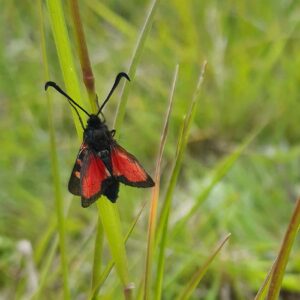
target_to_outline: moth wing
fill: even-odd
[[[112,174],[118,181],[130,186],[139,187],[150,187],[154,186],[154,182],[148,173],[144,169],[135,157],[131,154],[126,151],[126,150],[116,143],[111,146],[111,154]]]
[[[106,185],[107,179],[111,177],[110,173],[103,162],[100,158],[94,151],[88,150],[88,152],[84,157],[80,175],[81,197],[81,203],[83,207],[87,207],[93,203],[94,201],[98,199],[105,189]]]
[[[69,192],[75,195],[81,196],[81,193],[80,178],[81,170],[84,158],[88,151],[87,144],[86,146],[83,142],[78,153],[69,181],[68,186],[68,188]]]

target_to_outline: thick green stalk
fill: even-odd
[[[49,11],[51,25],[58,56],[61,69],[67,92],[78,104],[84,107],[85,106],[82,100],[80,89],[79,81],[77,77],[72,51],[65,20],[62,7],[62,4],[60,0],[47,0],[48,11]],[[82,138],[82,128],[79,121],[74,109],[71,108],[72,113],[77,132],[79,137]],[[79,110],[79,115],[80,113],[82,119],[86,121],[86,115]]]
[[[115,263],[117,273],[123,285],[125,295],[126,299],[130,299],[130,293],[127,288],[130,286],[129,279],[128,265],[126,253],[125,244],[122,235],[120,219],[118,211],[117,206],[104,197],[101,197],[97,203],[98,210],[101,217],[102,224],[107,237],[110,248],[111,253]]]

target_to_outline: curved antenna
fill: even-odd
[[[90,117],[90,114],[83,108],[78,104],[65,92],[54,82],[52,81],[47,81],[45,85],[45,90],[47,90],[49,86],[53,87],[55,89],[60,93],[65,96],[68,100],[71,105],[71,103],[73,104],[82,110],[86,115]],[[76,108],[73,105],[71,106],[74,108]]]
[[[54,82],[50,81],[47,81],[45,85],[45,90],[47,90],[49,86],[53,87],[53,88],[66,97],[69,103],[75,111],[78,117],[80,122],[83,129],[83,130],[85,129],[84,126],[83,122],[77,109],[76,106],[79,108],[90,117],[90,114],[78,104],[65,92]]]
[[[111,90],[106,98],[100,107],[96,115],[99,115],[101,112],[103,108],[106,104],[110,98],[114,91],[118,85],[122,77],[126,78],[129,82],[130,80],[130,79],[128,75],[124,72],[120,72],[116,77],[115,81],[111,89]]]

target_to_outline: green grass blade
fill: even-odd
[[[164,220],[164,222],[160,221],[156,236],[157,236],[156,244],[160,240],[158,259],[157,264],[157,268],[155,286],[155,295],[154,299],[158,300],[161,299],[163,280],[164,269],[165,263],[165,250],[167,238],[168,229],[168,221],[170,208],[173,194],[177,180],[178,175],[179,171],[179,165],[178,154],[175,158],[175,163],[166,193],[164,205],[162,213],[160,220]],[[181,128],[177,147],[182,144],[181,141],[183,140],[184,130],[184,126],[185,120],[184,120]],[[180,152],[177,150],[177,154]]]
[[[162,232],[168,217],[170,204],[173,193],[177,180],[184,154],[189,135],[190,128],[194,117],[197,106],[197,100],[204,74],[206,66],[206,62],[203,63],[198,81],[189,109],[187,116],[184,119],[181,128],[177,145],[176,155],[175,160],[175,164],[171,176],[167,190],[166,198],[165,199],[160,218],[158,219],[160,220],[157,229],[158,233],[157,234],[158,239],[160,239]]]
[[[268,290],[267,300],[274,300],[278,299],[283,278],[290,253],[299,229],[300,223],[300,197],[296,203],[295,209],[294,209],[292,217],[287,230],[280,250],[278,256],[277,260],[276,260],[270,283],[269,292]]]
[[[60,0],[47,0],[48,11],[49,11],[51,25],[58,56],[60,65],[64,80],[67,92],[80,105],[84,107],[85,106],[82,99],[79,85],[79,81],[75,70],[76,70],[72,53],[71,49],[72,49],[69,38],[65,20],[62,7],[62,4]],[[78,117],[73,109],[71,108],[72,113],[77,132],[79,137],[82,138],[82,128],[78,119]],[[79,111],[82,119],[86,121],[86,115]]]
[[[149,299],[150,295],[150,289],[152,273],[152,268],[154,252],[154,247],[156,227],[157,209],[159,196],[160,186],[160,181],[161,163],[167,135],[170,115],[172,108],[173,101],[174,97],[174,93],[178,75],[179,66],[176,65],[175,71],[171,88],[168,107],[162,132],[160,142],[160,146],[157,161],[155,175],[155,185],[152,191],[151,204],[149,216],[148,235],[148,241],[146,259],[146,265],[144,287],[144,299]]]
[[[231,234],[228,234],[219,244],[202,266],[195,272],[191,279],[186,286],[182,291],[178,297],[177,300],[186,300],[190,298],[190,297],[201,280],[206,273],[210,265],[213,261],[216,256],[220,251],[229,238]]]
[[[91,300],[95,295],[100,286],[104,283],[109,274],[114,266],[115,265],[113,260],[111,260],[108,264],[106,268],[105,268],[97,282],[94,287],[88,299]],[[139,212],[132,223],[125,237],[124,241],[125,245],[127,241],[128,240],[140,217],[145,207],[148,202],[146,201],[145,201],[141,208]]]
[[[97,203],[98,211],[101,218],[102,224],[107,237],[111,253],[116,266],[116,270],[119,277],[123,285],[124,293],[126,293],[129,286],[130,286],[129,279],[128,265],[126,253],[124,241],[121,231],[121,225],[119,216],[116,204],[112,204],[109,200],[102,196]],[[130,299],[130,295],[128,298]]]
[[[65,236],[66,230],[65,226],[64,209],[64,205],[61,192],[60,183],[60,177],[58,161],[55,132],[53,120],[53,110],[52,105],[49,94],[47,94],[48,112],[48,119],[50,138],[50,154],[51,158],[52,174],[54,182],[55,203],[57,218],[58,225],[59,239],[61,266],[63,277],[63,281],[64,299],[70,299],[68,267],[67,255],[66,246]],[[49,79],[49,70],[47,60],[47,54],[46,47],[45,36],[42,24],[43,16],[43,11],[41,1],[39,3],[40,10],[41,26],[41,34],[42,48],[43,58],[45,69],[45,77]],[[49,265],[52,259],[54,257],[50,255]]]
[[[171,204],[173,194],[182,162],[186,145],[188,140],[190,128],[194,117],[197,105],[197,100],[201,85],[203,81],[203,78],[206,66],[206,62],[204,62],[201,70],[196,89],[193,96],[188,113],[183,122],[180,133],[178,142],[175,160],[175,164],[172,172],[170,181],[168,186],[166,195],[160,219],[160,222],[157,229],[156,242],[160,241],[159,253],[157,269],[157,276],[155,286],[155,299],[161,299],[162,288],[164,268],[164,256],[166,244],[168,227],[168,223]]]
[[[155,13],[160,0],[153,0],[151,4],[150,9],[147,16],[145,21],[141,32],[136,44],[130,64],[128,73],[132,81],[134,80],[137,67],[141,57],[145,42],[151,29]],[[127,101],[129,93],[129,85],[126,81],[123,87],[122,92],[122,96],[118,105],[116,116],[114,123],[114,127],[118,134],[118,129],[120,128],[124,118]]]
[[[267,274],[267,275],[263,283],[257,293],[254,299],[255,300],[261,300],[265,299],[266,294],[268,291],[268,287],[269,289],[270,282],[274,269],[277,259],[276,259],[273,264],[271,268]]]

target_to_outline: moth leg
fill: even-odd
[[[96,94],[95,100],[98,110],[100,107],[98,99],[98,95]]]
[[[110,153],[109,151],[105,149],[106,150],[99,151],[97,154],[98,156],[103,162],[110,173],[112,177],[112,169],[111,162]]]
[[[103,160],[107,159],[108,156],[109,158],[109,151],[105,149],[106,150],[102,150],[97,153],[98,156]]]
[[[110,131],[112,132],[111,133],[112,137],[114,137],[116,132],[116,130],[114,129]]]

